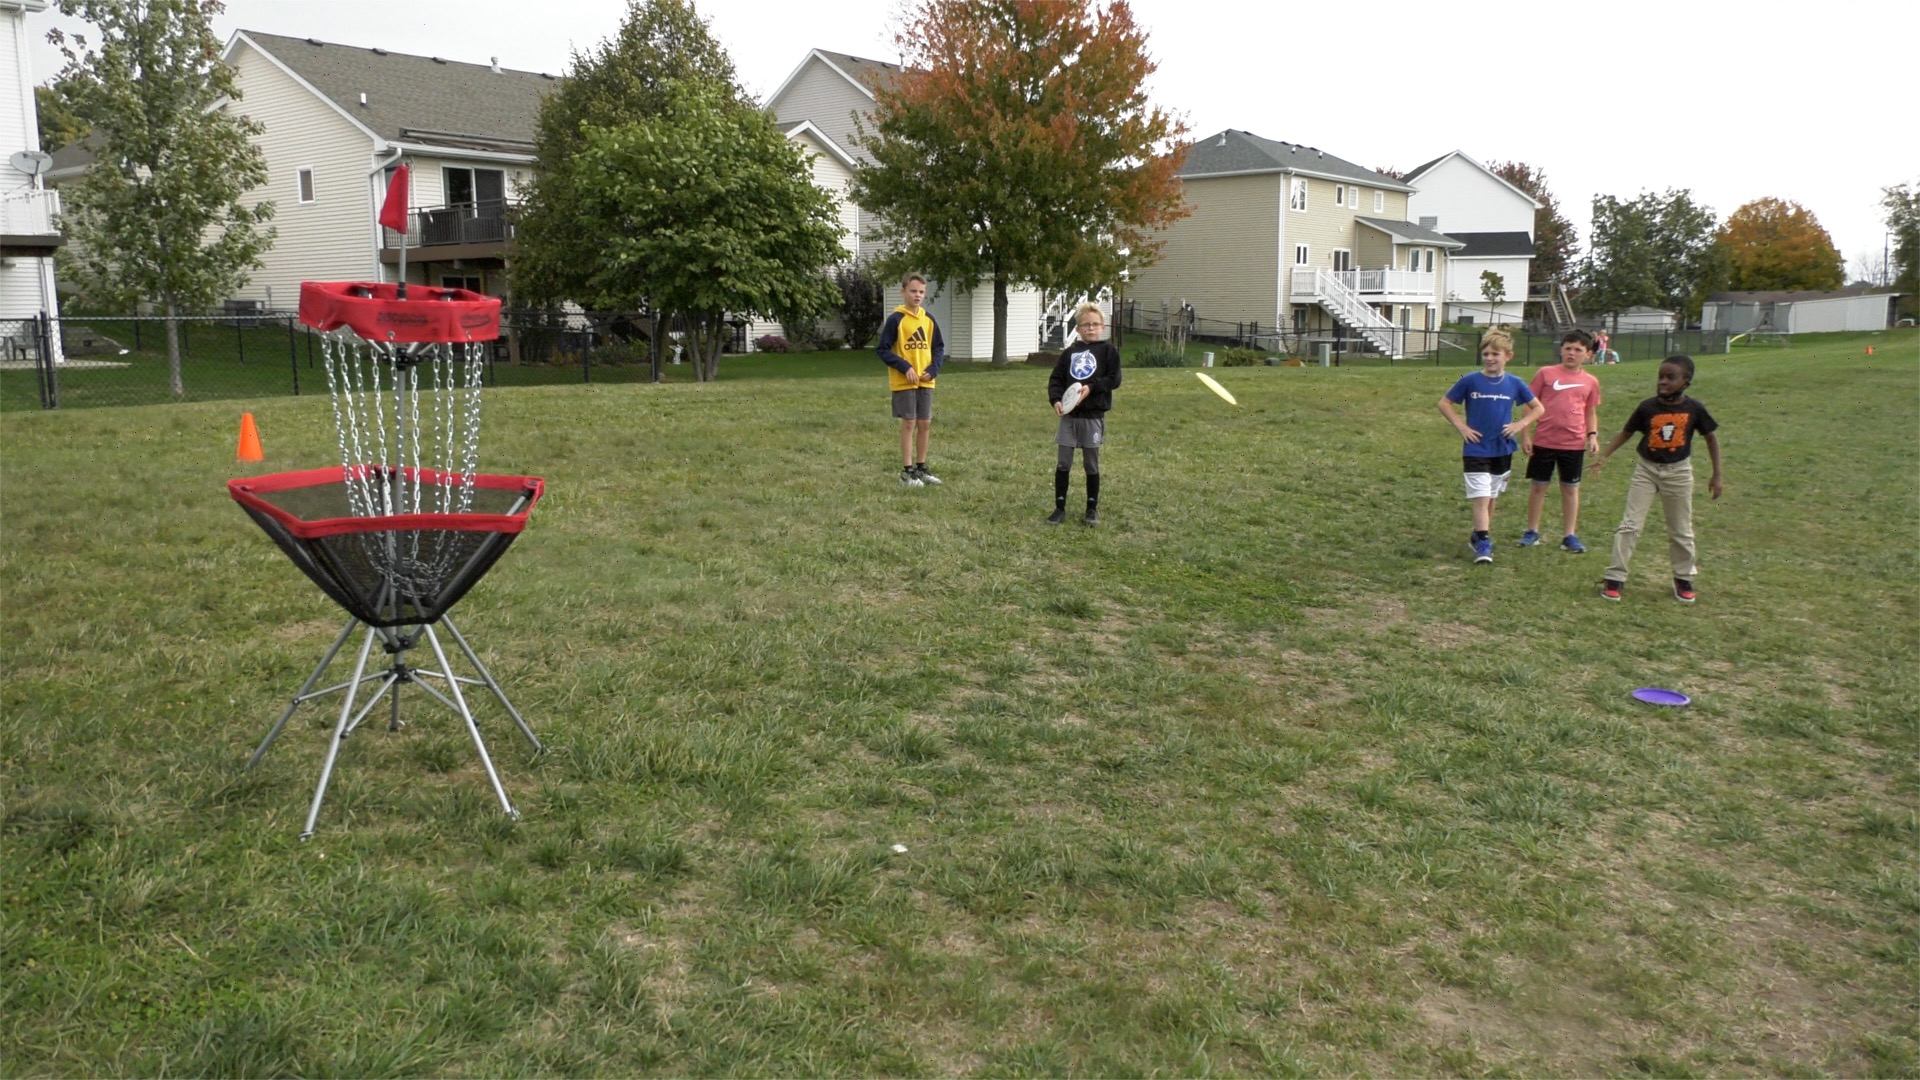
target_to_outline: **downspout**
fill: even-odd
[[[391,157],[379,163],[368,173],[370,217],[373,223],[372,250],[373,272],[371,280],[378,281],[384,280],[384,273],[380,261],[381,239],[379,217],[380,186],[375,178],[389,168],[399,163],[404,155],[404,148],[396,147],[391,150]]]

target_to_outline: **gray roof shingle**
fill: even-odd
[[[1368,217],[1356,217],[1357,222],[1387,233],[1397,239],[1406,242],[1430,244],[1449,249],[1458,249],[1464,246],[1463,242],[1453,237],[1408,222]]]
[[[1527,233],[1519,231],[1506,232],[1455,232],[1446,234],[1464,243],[1465,247],[1455,253],[1455,257],[1465,258],[1482,257],[1532,257],[1535,253],[1535,244]]]
[[[1312,147],[1266,139],[1243,131],[1229,129],[1192,143],[1180,175],[1188,179],[1211,175],[1258,172],[1294,172],[1339,180],[1349,180],[1388,190],[1413,191],[1411,186]]]
[[[561,84],[557,76],[426,57],[246,30],[239,32],[380,137],[391,141],[531,154],[540,101]]]

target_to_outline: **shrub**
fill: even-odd
[[[1137,352],[1131,361],[1132,366],[1141,367],[1186,367],[1186,359],[1182,352],[1167,342],[1155,338]]]
[[[1220,366],[1227,367],[1252,366],[1264,366],[1267,361],[1267,354],[1261,350],[1233,347],[1217,351],[1216,361]]]
[[[862,348],[872,341],[884,321],[884,284],[872,275],[865,264],[855,264],[838,268],[832,277],[842,296],[838,311],[845,330],[847,342],[856,348]]]
[[[845,344],[840,338],[829,336],[820,339],[817,343],[817,349],[824,351],[837,351],[845,348]]]
[[[769,353],[785,353],[789,351],[789,343],[784,336],[770,334],[759,337],[754,340],[755,349],[760,352]]]

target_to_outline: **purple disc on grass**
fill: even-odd
[[[1686,694],[1663,688],[1648,687],[1636,689],[1632,693],[1633,697],[1643,702],[1666,706],[1682,706],[1689,705],[1691,700]]]

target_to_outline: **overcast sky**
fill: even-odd
[[[1185,117],[1197,139],[1229,127],[1318,148],[1363,166],[1407,169],[1456,149],[1485,164],[1516,159],[1540,168],[1585,245],[1592,197],[1686,188],[1723,219],[1744,202],[1768,196],[1799,202],[1816,215],[1849,263],[1884,246],[1881,188],[1920,179],[1920,139],[1914,136],[1913,43],[1920,34],[1920,5],[1907,0],[1836,0],[1774,8],[1683,0],[1620,0],[1597,6],[1499,0],[1448,4],[1363,0],[1282,3],[1277,0],[1131,0],[1159,68],[1149,88],[1155,102]],[[242,28],[347,44],[562,74],[575,50],[589,50],[618,30],[626,0],[466,0],[447,4],[362,0],[229,0],[214,26],[223,39]],[[815,47],[892,61],[896,0],[695,0],[751,92],[765,99]],[[36,83],[58,73],[60,54],[42,42],[33,56]],[[51,11],[27,16],[36,40],[64,20]]]

